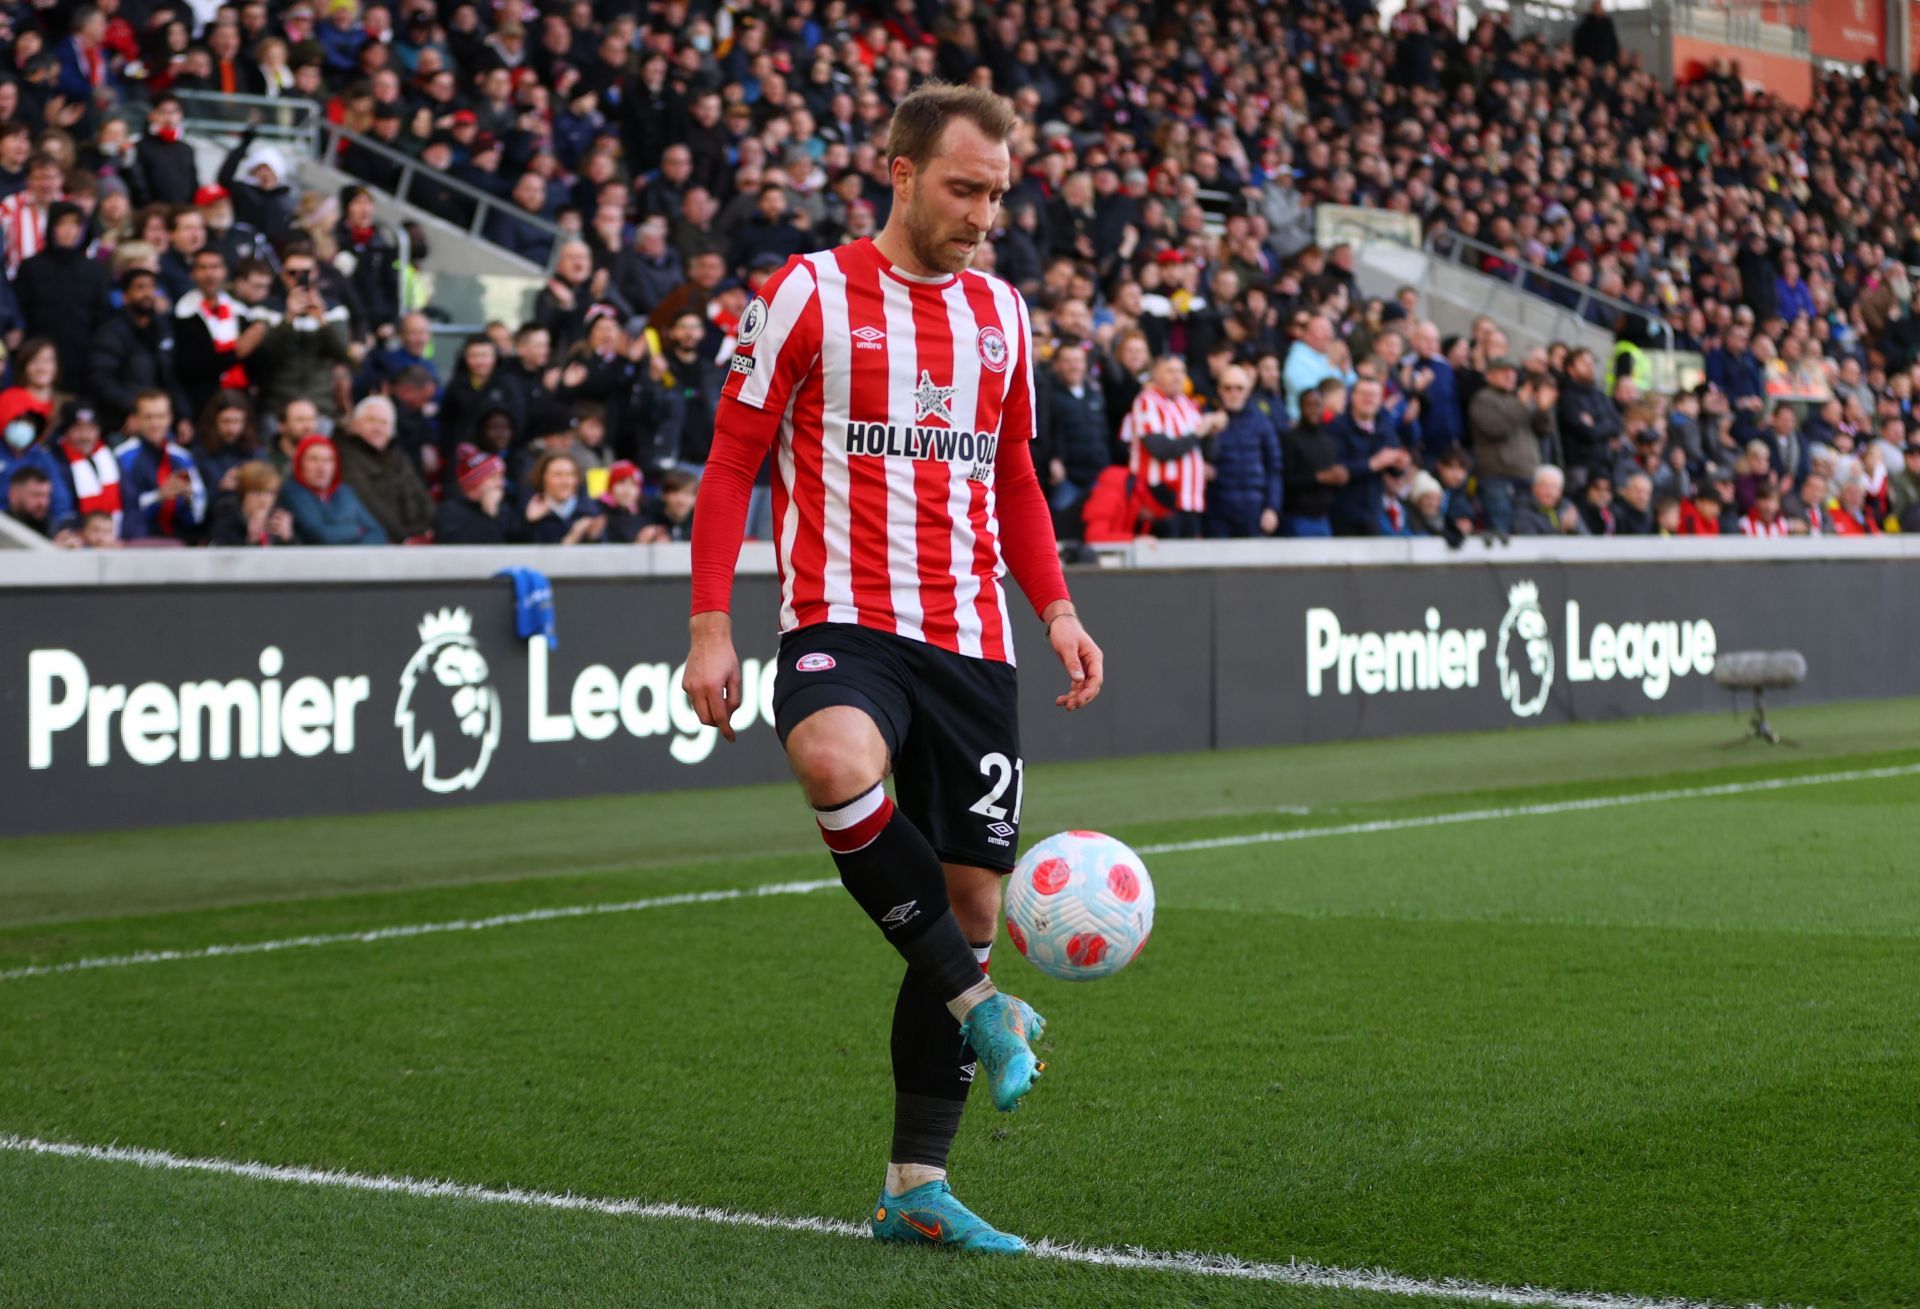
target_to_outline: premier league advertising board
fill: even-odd
[[[511,589],[502,581],[343,585],[128,587],[0,592],[0,773],[6,778],[0,833],[14,834],[445,806],[772,781],[788,776],[770,721],[777,634],[750,618],[777,612],[774,582],[747,576],[735,592],[743,693],[732,745],[696,719],[680,690],[688,593],[686,579],[567,580],[554,585],[559,644],[516,634]],[[1107,655],[1108,688],[1092,708],[1069,716],[1053,705],[1066,680],[1029,613],[1018,616],[1024,759],[1038,763],[1722,709],[1729,699],[1710,679],[1718,651],[1791,647],[1805,651],[1812,671],[1793,703],[1912,693],[1915,676],[1898,651],[1920,648],[1920,616],[1899,601],[1900,562],[1399,567],[1082,572],[1072,578],[1077,602]],[[1867,629],[1834,622],[1842,614],[1875,616]]]

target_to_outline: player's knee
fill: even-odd
[[[871,719],[861,710],[848,706],[831,706],[808,716],[789,732],[786,745],[790,766],[814,808],[830,808],[847,802],[868,791],[885,776],[887,761],[885,743]]]

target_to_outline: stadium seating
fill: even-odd
[[[1042,373],[1035,456],[1064,541],[1146,532],[1195,535],[1860,534],[1920,526],[1920,457],[1911,434],[1920,342],[1905,265],[1920,261],[1920,145],[1905,87],[1879,70],[1821,75],[1801,109],[1713,67],[1663,82],[1600,13],[1537,36],[1433,2],[1380,19],[1369,4],[1309,0],[1251,9],[1180,2],[1144,16],[1117,5],[768,7],[703,15],[678,6],[554,5],[530,20],[460,5],[291,2],[162,9],[138,29],[118,12],[42,10],[9,38],[22,78],[0,101],[0,222],[8,271],[0,311],[12,352],[0,406],[9,536],[80,550],[154,539],[201,546],[460,541],[685,540],[733,335],[751,294],[784,257],[877,232],[892,206],[883,145],[893,102],[930,76],[994,86],[1021,114],[1001,227],[976,259],[1029,297]],[[1129,418],[1171,355],[1199,412],[1226,406],[1234,417],[1204,448],[1212,472],[1204,513],[1157,502]],[[570,459],[585,483],[570,523],[536,528],[523,511],[553,463]],[[769,531],[764,491],[747,530]],[[1244,366],[1250,398],[1221,382]]]

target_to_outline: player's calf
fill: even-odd
[[[995,994],[994,983],[983,975],[972,949],[949,905],[945,872],[937,854],[914,825],[898,812],[880,782],[847,802],[814,811],[824,840],[832,852],[844,885],[910,967],[919,973],[958,1021],[964,1021],[976,1005]]]

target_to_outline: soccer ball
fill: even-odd
[[[1088,980],[1112,975],[1131,962],[1145,945],[1153,927],[1155,896],[1153,885],[1141,859],[1121,841],[1096,831],[1070,831],[1049,837],[1029,849],[1013,871],[1006,895],[1006,929],[1016,949],[1045,974],[1065,980]]]

